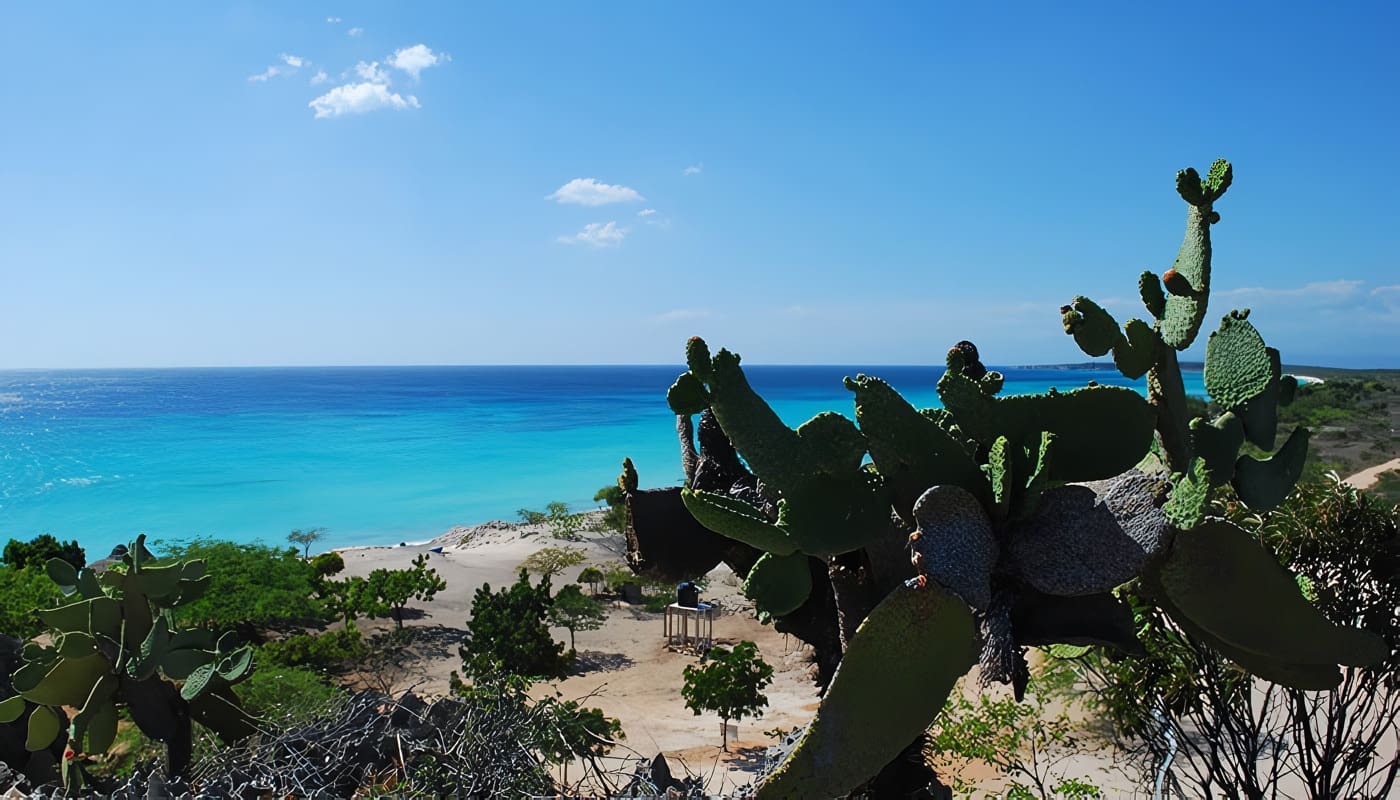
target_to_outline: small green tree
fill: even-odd
[[[625,532],[626,519],[625,494],[621,487],[615,483],[602,487],[595,495],[593,501],[606,504],[606,511],[602,518],[603,528],[620,533]]]
[[[10,566],[0,566],[0,632],[23,639],[33,638],[46,630],[35,612],[40,609],[47,609],[60,605],[63,596],[46,572],[42,563],[22,568]]]
[[[297,529],[290,532],[287,537],[289,542],[303,547],[303,558],[309,558],[309,549],[311,545],[322,538],[327,529],[323,527],[303,529]]]
[[[76,541],[60,542],[50,534],[44,533],[27,542],[10,539],[3,549],[3,560],[7,566],[21,568],[32,565],[42,570],[50,558],[59,558],[69,563],[76,569],[82,569],[86,564],[85,550]]]
[[[538,586],[531,586],[528,572],[521,570],[517,581],[510,587],[494,592],[484,583],[474,595],[471,620],[467,624],[467,634],[459,649],[464,673],[469,676],[488,675],[499,672],[520,676],[558,678],[566,677],[572,667],[573,652],[565,653],[563,644],[552,640],[546,620],[552,602],[549,578],[544,576]]]
[[[698,715],[705,711],[715,711],[722,718],[722,748],[727,750],[727,723],[731,720],[737,721],[747,716],[761,716],[768,701],[761,691],[772,682],[773,668],[759,657],[755,642],[742,641],[731,650],[718,646],[713,648],[705,655],[702,666],[690,665],[683,670],[684,682],[682,693],[686,706]]]
[[[576,579],[581,583],[589,583],[592,594],[597,595],[599,584],[603,583],[606,577],[601,569],[596,566],[589,566],[582,570]]]
[[[557,539],[572,541],[577,541],[584,526],[584,515],[571,512],[567,503],[557,501],[549,503],[546,507],[547,514],[552,536]]]
[[[546,548],[532,554],[521,563],[520,568],[545,577],[552,577],[559,574],[565,569],[583,563],[586,559],[586,555],[582,549],[567,546]]]
[[[553,599],[548,616],[551,625],[568,629],[570,633],[570,649],[576,649],[574,636],[577,631],[595,630],[601,628],[606,618],[606,611],[599,601],[582,593],[578,584],[568,584],[560,589]]]
[[[330,605],[349,623],[359,616],[374,617],[392,616],[399,630],[403,627],[403,612],[410,600],[429,601],[439,592],[446,588],[445,580],[433,569],[428,566],[428,554],[420,554],[412,563],[411,568],[395,570],[377,569],[364,578],[356,576],[330,585],[328,592],[332,598]]]

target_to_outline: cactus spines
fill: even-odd
[[[940,710],[956,682],[977,660],[976,634],[971,613],[961,600],[934,588],[914,589],[899,587],[889,594],[862,622],[843,657],[815,717],[787,759],[757,790],[757,799],[839,797],[874,776],[882,766],[898,756]],[[892,666],[891,656],[900,661]]]
[[[796,541],[782,528],[769,522],[756,508],[740,500],[704,491],[687,489],[682,491],[681,496],[687,510],[705,527],[768,553],[784,556],[797,552],[798,548]]]
[[[1093,357],[1100,357],[1106,354],[1118,344],[1123,337],[1116,321],[1108,312],[1088,298],[1083,296],[1074,297],[1071,304],[1061,309],[1063,325],[1067,333],[1071,334],[1076,342],[1085,353]]]
[[[685,354],[687,367],[690,373],[701,381],[708,381],[710,377],[711,363],[711,356],[707,344],[701,337],[693,336],[687,341]]]
[[[913,515],[919,525],[918,536],[911,539],[915,568],[920,575],[932,579],[976,609],[985,610],[991,601],[991,576],[999,551],[999,544],[982,506],[974,496],[959,486],[948,485],[930,487],[914,504]]]
[[[1271,362],[1264,342],[1257,330],[1248,320],[1249,310],[1235,310],[1222,318],[1220,328],[1209,336],[1207,345],[1204,384],[1212,399],[1227,410],[1237,409],[1264,391],[1274,379]]]
[[[1070,485],[1053,488],[1043,494],[1034,515],[1020,523],[1014,530],[1009,543],[1011,558],[1026,583],[1043,593],[1065,596],[1104,592],[1135,577],[1148,557],[1142,546],[1125,531],[1108,506],[1086,487]]]
[[[1213,204],[1228,188],[1232,179],[1232,171],[1228,161],[1218,160],[1212,165],[1206,181],[1202,181],[1194,169],[1185,169],[1177,175],[1177,190],[1188,205],[1186,232],[1175,262],[1164,278],[1167,294],[1159,325],[1163,341],[1175,350],[1185,350],[1194,340],[1206,313],[1211,275],[1211,255],[1210,226],[1220,218],[1213,210]]]
[[[1179,532],[1155,577],[1173,607],[1192,623],[1233,647],[1284,663],[1327,666],[1338,664],[1365,667],[1379,664],[1389,652],[1381,639],[1364,631],[1332,625],[1302,595],[1292,574],[1267,550],[1242,529],[1225,520],[1212,519],[1193,529]]]
[[[1139,275],[1139,291],[1141,299],[1145,307],[1155,320],[1159,320],[1165,315],[1166,299],[1160,279],[1154,272],[1147,270]]]

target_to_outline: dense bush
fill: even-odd
[[[275,548],[259,543],[244,544],[210,539],[197,539],[192,541],[174,544],[162,543],[164,559],[203,559],[212,578],[208,589],[203,596],[181,608],[179,619],[188,624],[211,624],[217,627],[230,626],[242,627],[320,621],[327,617],[325,606],[315,595],[315,574],[311,564],[303,560],[294,548]]]
[[[606,510],[602,517],[602,525],[604,529],[619,533],[625,532],[626,520],[625,494],[619,485],[613,483],[602,488],[594,495],[594,502],[606,503]]]
[[[62,596],[54,583],[47,575],[42,565],[19,568],[8,566],[0,566],[0,634],[6,634],[22,639],[32,638],[45,630],[35,614],[34,610],[51,608],[60,604]]]
[[[259,667],[237,690],[245,710],[266,723],[282,729],[312,723],[333,703],[344,696],[346,692],[331,684],[322,674],[308,668],[280,665],[267,665]]]
[[[531,586],[528,573],[522,570],[517,581],[510,587],[494,592],[484,583],[474,595],[471,620],[467,624],[468,632],[459,650],[464,674],[474,677],[499,673],[530,677],[563,678],[570,673],[575,655],[572,650],[565,654],[563,644],[552,639],[546,619],[552,604],[549,578],[544,576],[538,586]]]
[[[76,569],[82,569],[86,564],[85,550],[76,541],[60,542],[50,534],[44,533],[26,543],[11,538],[3,549],[3,560],[7,566],[19,568],[32,565],[42,568],[50,558],[60,558],[68,562]]]
[[[299,634],[268,642],[259,648],[259,662],[275,666],[298,667],[312,667],[324,670],[341,670],[364,658],[368,653],[368,649],[359,629],[353,626],[318,634]]]

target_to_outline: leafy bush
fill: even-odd
[[[606,510],[602,517],[602,525],[605,530],[609,530],[619,533],[625,532],[626,522],[625,494],[619,485],[613,483],[600,489],[593,498],[595,502],[605,503]]]
[[[551,625],[568,629],[570,633],[570,650],[575,649],[574,635],[578,631],[595,630],[601,628],[607,616],[605,608],[598,600],[583,594],[581,588],[576,584],[569,584],[559,589],[547,614]]]
[[[255,716],[280,728],[294,727],[311,723],[320,717],[328,705],[345,696],[344,691],[328,682],[324,675],[308,668],[280,665],[260,666],[239,688],[239,694],[245,709]]]
[[[599,585],[605,581],[605,576],[602,570],[595,566],[589,566],[582,570],[577,578],[578,583],[588,583],[593,594],[597,594]]]
[[[520,568],[534,574],[549,577],[559,574],[565,569],[583,563],[586,559],[586,555],[582,549],[567,546],[546,548],[533,553],[521,563]]]
[[[173,544],[163,543],[164,560],[203,559],[212,578],[205,595],[179,609],[179,620],[189,624],[242,627],[320,621],[328,617],[324,603],[315,596],[316,585],[314,569],[292,548],[275,548],[259,543],[239,543],[208,539],[197,539],[189,542]]]
[[[575,541],[579,539],[584,526],[584,514],[571,513],[566,503],[556,501],[548,504],[546,508],[552,536],[557,539]]]
[[[60,558],[66,561],[76,569],[82,569],[86,564],[85,550],[75,541],[61,543],[50,534],[44,533],[26,543],[11,538],[3,549],[3,560],[8,567],[22,568],[33,565],[42,568],[50,558]]]
[[[45,630],[34,610],[51,608],[60,604],[63,596],[40,564],[21,568],[10,566],[0,566],[0,632],[22,639],[30,639]]]
[[[285,667],[313,667],[325,670],[339,671],[364,658],[368,652],[367,646],[358,628],[351,626],[319,634],[300,634],[267,642],[258,649],[260,662]]]
[[[517,510],[516,514],[521,523],[529,525],[543,524],[548,520],[548,516],[545,512],[523,508]]]
[[[327,578],[343,571],[345,567],[345,563],[341,554],[335,551],[329,551],[317,555],[310,560],[313,572],[318,578]]]
[[[398,628],[402,629],[403,613],[410,600],[429,601],[439,592],[446,588],[446,583],[436,571],[428,566],[428,555],[424,553],[415,558],[410,568],[397,570],[375,569],[366,577],[356,576],[344,581],[326,584],[322,591],[330,597],[330,605],[349,623],[359,616],[374,617],[392,616]]]
[[[716,711],[722,718],[722,747],[727,750],[727,722],[750,716],[761,716],[768,702],[762,691],[772,680],[773,668],[760,658],[755,642],[743,641],[730,650],[718,645],[707,652],[700,666],[690,665],[683,670],[684,682],[682,693],[686,706],[698,715],[705,711]]]
[[[563,644],[552,640],[546,620],[552,601],[549,578],[544,576],[538,586],[532,586],[527,572],[521,569],[518,579],[511,587],[493,593],[489,584],[483,584],[474,595],[471,620],[467,624],[468,632],[459,650],[464,674],[475,677],[502,672],[507,674],[530,677],[562,678],[568,675],[574,660],[573,650],[565,654]]]

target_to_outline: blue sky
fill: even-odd
[[[756,363],[938,363],[950,343],[971,338],[992,364],[1050,363],[1085,359],[1059,327],[1058,306],[1085,293],[1125,318],[1145,315],[1135,298],[1137,273],[1169,267],[1180,240],[1185,206],[1172,189],[1176,169],[1231,158],[1237,183],[1219,204],[1211,319],[1242,306],[1289,363],[1400,367],[1400,50],[1392,42],[1400,15],[1390,4],[1200,4],[450,3],[207,3],[159,4],[0,4],[0,47],[12,62],[0,93],[0,367],[471,363],[678,363],[686,336],[700,334]]]

